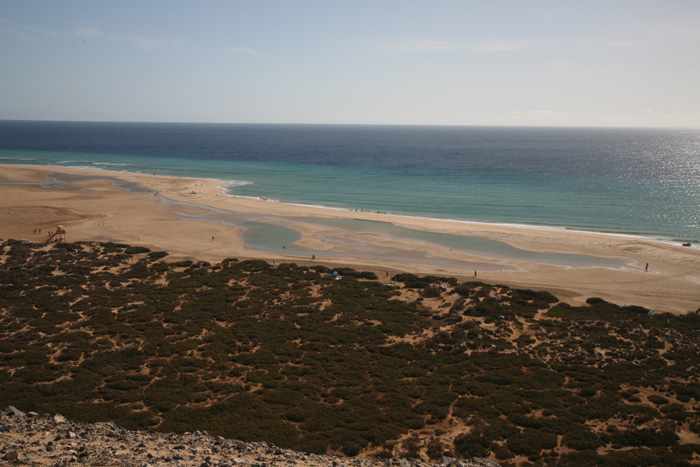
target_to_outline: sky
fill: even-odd
[[[0,7],[0,119],[166,122],[388,124],[643,127],[700,127],[700,0],[370,0],[246,0],[212,1],[148,0],[108,2],[89,0],[1,0]]]

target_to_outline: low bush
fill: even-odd
[[[128,255],[129,255],[148,253],[152,251],[148,248],[144,247],[136,247],[130,246],[125,248],[124,253]]]

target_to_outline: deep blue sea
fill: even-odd
[[[232,194],[273,199],[286,202],[418,216],[500,223],[523,224],[645,236],[678,241],[700,242],[700,130],[403,126],[226,124],[111,123],[0,121],[0,163],[63,166],[222,179]]]

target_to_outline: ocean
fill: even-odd
[[[0,163],[74,167],[221,179],[231,194],[271,199],[285,202],[404,215],[637,235],[672,241],[700,242],[700,130],[672,129],[533,128],[499,127],[317,125],[127,123],[0,121]]]

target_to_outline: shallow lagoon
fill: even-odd
[[[615,268],[630,267],[632,261],[625,258],[605,258],[588,255],[525,250],[514,247],[505,242],[472,236],[427,232],[399,226],[386,222],[331,218],[255,215],[224,210],[197,204],[176,202],[159,195],[159,201],[173,206],[173,210],[181,219],[220,223],[240,229],[239,237],[247,248],[283,255],[324,258],[329,257],[349,257],[422,264],[455,269],[488,271],[514,269],[509,266],[488,262],[488,258],[516,260],[574,267],[600,267]],[[152,191],[114,176],[77,175],[53,172],[50,177],[53,181],[40,183],[42,187],[68,189],[65,184],[97,180],[104,180],[129,193],[152,193]],[[324,231],[316,236],[333,247],[324,251],[311,250],[299,244],[303,236],[297,225],[312,225]],[[376,245],[358,240],[353,234],[359,234],[412,243],[411,250]],[[454,258],[460,254],[485,258],[479,261]],[[430,254],[431,247],[443,250],[447,256]],[[185,206],[197,209],[197,214],[181,210]]]

